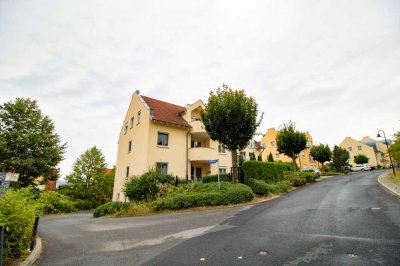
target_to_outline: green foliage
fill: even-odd
[[[44,214],[55,214],[72,212],[77,210],[75,206],[76,204],[75,202],[71,200],[68,196],[61,194],[55,191],[46,191],[41,193],[38,202],[42,204],[43,205],[42,209]]]
[[[251,178],[249,178],[247,183],[250,188],[252,189],[255,194],[260,195],[267,195],[269,192],[267,188],[266,184],[263,180],[259,180]]]
[[[60,191],[61,191],[73,199],[79,200],[78,201],[77,207],[84,208],[92,208],[104,203],[111,199],[113,184],[113,176],[106,176],[105,171],[106,164],[105,159],[100,149],[94,146],[83,153],[74,163],[72,173],[66,177],[67,184],[62,187]]]
[[[347,150],[336,145],[335,145],[333,149],[332,155],[332,159],[333,165],[338,171],[342,169],[344,166],[348,165],[348,161],[350,157],[349,153]]]
[[[250,152],[249,155],[249,160],[256,160],[256,158],[254,152]]]
[[[269,162],[249,161],[244,162],[242,167],[244,175],[245,182],[247,185],[247,181],[251,178],[256,179],[263,180],[268,183],[273,183],[277,182],[281,180],[283,176],[283,172],[291,169],[290,165],[279,162]]]
[[[321,169],[322,169],[323,172],[323,167],[324,162],[330,161],[332,156],[332,153],[328,145],[319,144],[318,146],[313,146],[311,149],[311,156],[322,165]]]
[[[202,177],[202,181],[203,183],[218,182],[218,175],[214,174],[216,175],[207,175]],[[224,181],[228,182],[231,181],[228,174],[224,173],[219,175],[220,176],[220,180],[221,182]]]
[[[32,233],[35,217],[40,214],[41,205],[35,202],[34,199],[35,195],[30,188],[25,188],[20,190],[8,189],[7,191],[0,199],[0,225],[5,227],[4,252],[4,261],[6,265],[12,260],[20,257],[26,254],[32,240]]]
[[[262,161],[262,157],[261,152],[257,157],[257,161]]]
[[[0,106],[0,171],[20,172],[20,176],[19,181],[12,184],[16,187],[23,187],[31,185],[35,178],[42,176],[46,179],[53,179],[58,177],[57,172],[55,168],[62,159],[66,149],[66,144],[62,144],[59,135],[55,133],[55,128],[53,123],[49,117],[43,115],[38,105],[36,100],[17,98],[13,101],[7,102]]]
[[[295,160],[297,156],[300,152],[306,148],[307,139],[305,134],[295,129],[295,124],[291,121],[287,124],[283,124],[283,129],[279,131],[276,137],[276,141],[277,147],[278,152],[283,153],[292,159],[293,165],[293,170],[296,171],[296,165]]]
[[[339,172],[333,171],[335,172],[329,171],[327,171],[320,174],[323,176],[334,176],[342,174]]]
[[[131,203],[115,202],[108,202],[104,204],[97,207],[94,211],[93,216],[94,218],[103,216],[108,215],[114,214],[121,211],[126,210],[128,210],[130,207]]]
[[[274,159],[272,153],[270,152],[267,159],[268,162],[274,162]]]
[[[393,143],[389,146],[389,150],[390,154],[395,162],[396,162],[399,167],[400,163],[400,131],[396,133],[395,132],[394,137],[395,137]]]
[[[139,177],[132,177],[126,182],[124,187],[124,191],[129,200],[134,201],[152,200],[158,196],[162,196],[166,192],[168,184],[174,184],[175,179],[172,175],[166,174],[162,174],[158,171],[153,168]]]
[[[359,155],[355,155],[354,158],[354,162],[357,164],[364,164],[368,163],[369,159],[368,157],[363,154],[357,154]]]
[[[306,184],[307,183],[315,182],[315,180],[319,177],[313,172],[299,172],[287,171],[289,172],[284,172],[284,180],[288,180],[293,186],[301,186]]]
[[[218,183],[197,183],[188,185],[180,191],[176,190],[164,198],[160,198],[152,203],[153,208],[157,211],[168,209],[178,209],[205,206],[227,205],[232,204],[237,204],[249,201],[251,201],[254,197],[252,190],[248,186],[241,184],[234,184],[226,182],[221,182],[221,190],[218,189]]]
[[[208,103],[205,109],[201,113],[201,118],[207,132],[212,139],[224,144],[232,153],[232,166],[237,167],[237,151],[245,148],[250,140],[253,136],[262,119],[262,114],[259,121],[257,121],[258,110],[258,106],[254,98],[246,96],[244,90],[233,90],[227,85],[223,84],[222,89],[218,88],[216,92],[211,91],[208,99]],[[236,172],[234,172],[233,180],[236,182],[238,178]]]

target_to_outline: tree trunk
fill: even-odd
[[[232,164],[232,180],[234,183],[238,183],[238,170],[237,155],[237,151],[238,150],[235,149],[231,150]]]
[[[295,162],[296,158],[294,155],[292,158],[293,167],[293,171],[296,171],[297,169],[296,164],[296,160]]]

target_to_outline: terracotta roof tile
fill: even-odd
[[[173,104],[158,100],[145,96],[141,96],[153,112],[153,118],[151,119],[155,120],[169,123],[181,126],[188,127],[192,127],[181,117],[181,113],[186,111],[186,108],[184,107]]]

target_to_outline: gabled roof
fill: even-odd
[[[164,122],[176,125],[190,128],[191,127],[181,116],[182,113],[186,111],[186,108],[181,106],[154,99],[146,96],[141,96],[146,103],[152,111],[152,120]]]

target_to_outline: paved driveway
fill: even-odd
[[[378,185],[376,178],[382,172],[374,171],[330,178],[297,190],[277,199],[250,207],[231,208],[209,211],[147,216],[148,217],[93,219],[87,214],[80,214],[51,217],[41,220],[41,234],[45,242],[45,252],[38,264],[43,265],[195,265],[203,264],[216,265],[400,265],[400,199]]]

